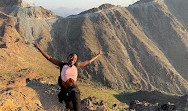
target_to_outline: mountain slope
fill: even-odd
[[[129,6],[129,9],[137,20],[138,20],[147,36],[155,42],[155,43],[165,55],[176,70],[187,80],[188,80],[188,75],[186,74],[188,71],[187,67],[188,63],[188,58],[187,60],[188,54],[187,50],[188,46],[188,33],[185,28],[178,20],[169,10],[166,4],[161,0],[148,0],[147,2],[139,3]],[[145,0],[140,0],[143,1]]]

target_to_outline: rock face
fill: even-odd
[[[1,16],[5,18],[8,17],[7,22],[13,19],[14,23],[13,26],[19,34],[20,39],[26,42],[29,47],[33,41],[38,41],[41,47],[51,55],[60,60],[65,61],[69,53],[77,53],[78,57],[78,61],[82,61],[87,60],[96,55],[101,48],[105,54],[89,65],[79,70],[79,78],[85,80],[89,80],[97,82],[109,87],[117,89],[153,90],[159,90],[176,94],[184,94],[188,93],[188,79],[186,74],[188,70],[186,67],[188,62],[187,59],[188,55],[187,48],[188,50],[187,32],[183,25],[182,21],[187,22],[183,16],[181,21],[178,21],[179,18],[172,14],[168,7],[171,2],[160,0],[142,0],[132,5],[127,8],[115,6],[108,4],[104,4],[98,8],[89,10],[74,16],[70,16],[66,18],[56,17],[52,12],[42,8],[43,7],[25,7],[17,5],[9,5],[5,7],[0,6]],[[1,23],[2,34],[1,39],[1,47],[7,47],[8,41],[11,37],[7,36],[7,40],[3,33],[3,31],[7,28]],[[1,0],[2,3],[6,4],[5,0]]]

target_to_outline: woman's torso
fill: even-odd
[[[78,71],[77,72],[77,67],[74,65],[71,67],[67,65],[64,65],[61,72],[61,79],[65,82],[70,78],[72,78],[74,81],[75,83],[77,81]]]

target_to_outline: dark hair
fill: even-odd
[[[70,53],[68,57],[70,57],[77,54],[73,53]]]

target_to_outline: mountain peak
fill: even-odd
[[[97,8],[99,8],[99,9],[103,10],[104,9],[108,9],[116,6],[112,5],[113,4],[103,4]]]
[[[100,10],[111,9],[109,8],[116,7],[114,5],[110,4],[104,4],[102,5],[97,8],[93,8],[86,11],[79,13],[81,14],[94,13]]]

